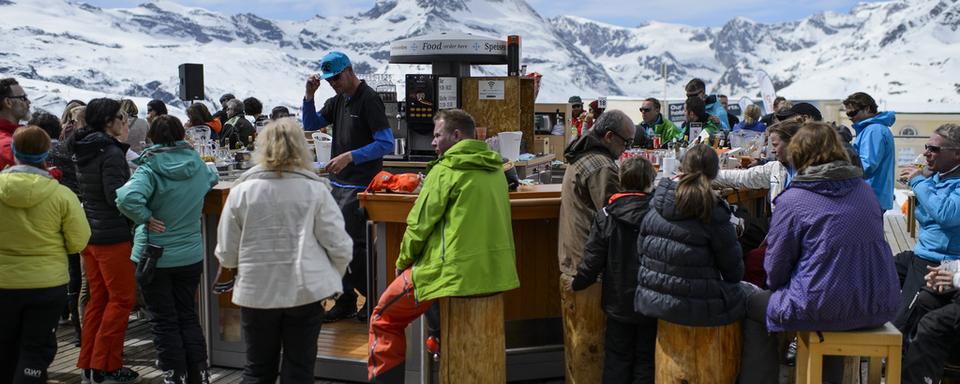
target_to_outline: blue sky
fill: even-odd
[[[635,26],[646,20],[686,24],[698,26],[721,26],[727,21],[737,16],[743,16],[764,23],[796,20],[821,11],[848,12],[861,1],[855,0],[813,0],[807,1],[785,0],[724,0],[698,1],[654,0],[641,1],[633,0],[527,0],[530,5],[546,18],[561,15],[575,15],[622,26]],[[307,19],[315,15],[330,16],[353,15],[371,8],[376,0],[284,0],[262,1],[234,0],[172,0],[185,5],[200,7],[227,14],[251,12],[264,17],[277,19],[300,20]],[[150,0],[78,0],[102,7],[131,7]]]

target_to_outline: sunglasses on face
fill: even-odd
[[[615,131],[611,130],[610,132],[612,133],[623,141],[625,146],[628,147],[632,146],[633,140],[632,138],[628,139],[622,136],[622,135]]]
[[[960,147],[949,147],[939,146],[929,145],[925,145],[924,147],[926,152],[935,153],[939,153],[943,150],[953,150],[960,149]]]
[[[643,113],[647,113],[652,111],[654,109],[650,108],[640,108],[639,110]]]
[[[857,110],[849,110],[845,112],[846,114],[849,118],[853,118],[855,116],[859,113],[860,109],[855,109]]]
[[[26,95],[18,95],[16,96],[6,96],[6,98],[13,99],[18,99],[26,101],[28,100],[28,96]]]
[[[342,72],[326,79],[328,83],[331,83],[339,81],[342,75]]]

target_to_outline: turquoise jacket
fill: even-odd
[[[490,150],[484,142],[475,140],[462,140],[449,148],[439,159],[432,162],[417,199],[407,218],[407,228],[400,246],[400,254],[396,264],[398,270],[411,267],[416,300],[425,301],[442,297],[475,295],[505,291],[520,287],[515,264],[515,253],[510,202],[500,154]]]
[[[149,232],[149,243],[164,247],[164,252],[157,265],[161,268],[175,267],[195,264],[203,259],[201,224],[201,212],[205,195],[218,180],[216,173],[211,171],[200,158],[197,152],[184,141],[178,141],[175,146],[153,145],[144,150],[140,158],[134,161],[139,166],[126,184],[117,190],[116,204],[119,210],[136,224],[133,250],[130,258],[137,263],[148,239],[145,223],[152,217],[164,222],[166,229],[163,233]]]
[[[935,262],[960,259],[960,177],[955,177],[943,179],[939,173],[928,178],[917,176],[910,180],[910,185],[916,196],[917,204],[915,210],[915,214],[920,227],[920,231],[914,252],[919,258]]]
[[[896,162],[896,154],[894,140],[891,129],[896,120],[895,113],[891,112],[882,112],[872,117],[853,124],[856,135],[853,145],[861,160],[864,172],[864,178],[874,191],[883,210],[892,209],[894,197],[894,186]]]

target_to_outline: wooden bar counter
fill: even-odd
[[[560,205],[560,184],[547,184],[546,185],[526,186],[522,191],[510,193],[510,198],[517,270],[520,281],[520,288],[504,293],[505,321],[556,317],[560,316],[560,309],[558,285],[559,271],[557,257],[558,235],[558,220]],[[407,215],[418,196],[414,194],[372,193],[359,193],[360,206],[366,209],[369,221],[386,224],[386,239],[376,239],[384,242],[386,252],[384,260],[387,283],[395,278],[395,265],[406,224]],[[377,287],[376,292],[384,288]]]

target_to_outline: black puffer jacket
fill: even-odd
[[[112,244],[132,240],[131,225],[127,218],[120,213],[116,206],[116,189],[125,184],[130,177],[130,172],[125,155],[129,146],[100,131],[83,130],[75,134],[69,145],[75,155],[77,168],[77,176],[83,207],[92,231],[89,244]]]
[[[633,301],[636,289],[639,263],[636,246],[641,222],[649,208],[650,195],[632,192],[613,194],[610,203],[596,213],[589,236],[585,245],[584,257],[578,267],[578,272],[572,284],[574,290],[584,289],[597,280],[598,274],[603,273],[602,301],[603,308],[607,315],[621,322],[638,323],[645,317],[634,311]]]
[[[681,213],[676,204],[677,181],[665,179],[658,186],[649,211],[642,221],[638,243],[640,262],[637,291],[634,304],[637,311],[645,315],[688,326],[712,326],[729,324],[742,318],[745,312],[745,295],[739,284],[744,274],[744,267],[734,226],[729,221],[731,210],[725,201],[720,200],[713,209],[711,223],[705,224],[698,218]]]

